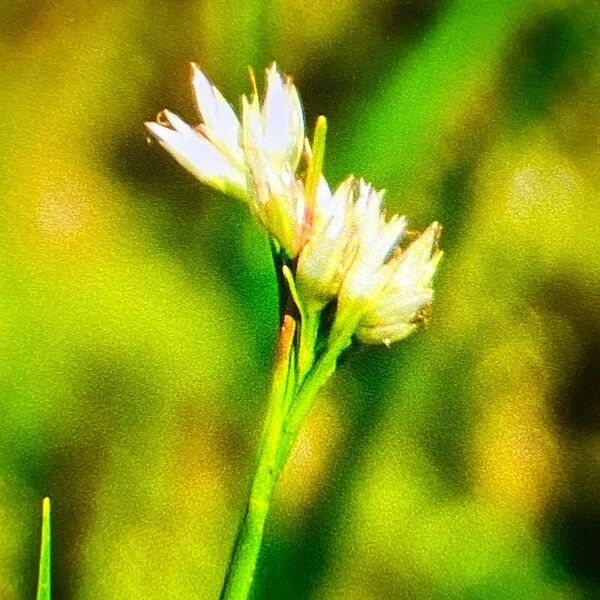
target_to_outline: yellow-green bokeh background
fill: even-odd
[[[333,183],[351,171],[386,189],[389,209],[406,214],[415,230],[436,219],[445,225],[434,315],[430,328],[391,348],[354,347],[319,400],[276,497],[257,578],[256,599],[588,599],[600,593],[600,415],[598,371],[600,360],[599,138],[600,134],[600,7],[594,0],[293,0],[69,1],[2,2],[0,38],[0,203],[0,599],[34,597],[42,496],[53,498],[54,586],[56,599],[216,599],[247,490],[261,425],[277,323],[276,287],[265,236],[236,202],[205,189],[146,139],[141,125],[165,106],[194,121],[188,62],[194,59],[232,100],[248,89],[246,67],[259,71],[274,59],[296,79],[310,125],[321,112],[330,120],[325,173]]]

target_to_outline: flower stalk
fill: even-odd
[[[315,361],[316,347],[321,314],[312,312],[304,312],[302,319],[300,330],[299,349],[298,347],[297,385],[301,386]]]
[[[248,597],[252,584],[262,541],[266,519],[277,477],[278,456],[289,394],[288,390],[294,386],[293,367],[293,346],[296,323],[292,317],[285,315],[279,338],[267,416],[260,447],[258,462],[243,520],[240,526],[221,595],[221,600],[244,600]]]

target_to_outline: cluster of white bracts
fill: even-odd
[[[220,93],[194,64],[192,83],[202,123],[192,128],[166,109],[156,123],[146,123],[148,130],[175,159],[203,182],[244,200],[258,219],[296,267],[296,284],[307,311],[316,312],[337,298],[337,310],[332,334],[346,336],[355,333],[363,342],[388,344],[405,337],[414,330],[425,308],[430,305],[433,294],[431,282],[441,255],[436,244],[440,228],[435,222],[411,244],[403,244],[406,233],[406,219],[395,215],[388,220],[382,207],[382,194],[364,182],[349,176],[333,194],[322,175],[313,198],[307,197],[306,181],[298,173],[303,155],[310,162],[310,148],[305,136],[304,120],[298,92],[289,78],[282,78],[274,64],[267,70],[265,96],[261,107],[256,89],[250,99],[243,96],[241,121]]]

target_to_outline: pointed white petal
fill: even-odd
[[[234,153],[239,147],[240,124],[235,112],[216,87],[212,85],[197,65],[192,64],[192,84],[199,112],[205,125],[210,131],[212,136]]]
[[[274,159],[280,162],[284,161],[287,154],[290,133],[289,129],[288,108],[288,103],[282,79],[274,65],[267,70],[267,83],[265,99],[262,110],[262,114],[264,122],[264,146],[266,153]]]
[[[263,124],[263,146],[270,160],[281,163],[288,162],[295,171],[301,155],[304,142],[304,122],[300,100],[295,86],[290,82],[284,83],[282,78],[274,63],[267,71],[267,81],[265,98],[262,110]]]
[[[314,207],[314,213],[312,216],[312,230],[322,230],[334,216],[338,218],[349,213],[352,209],[353,194],[352,183],[352,178],[348,178],[338,187],[333,195],[324,177],[321,176],[317,189]]]
[[[320,309],[338,294],[346,264],[345,255],[352,231],[347,216],[341,212],[333,215],[325,226],[312,232],[311,236],[303,248],[298,262],[297,275],[299,289],[309,305],[314,309]]]
[[[268,200],[269,193],[267,172],[268,168],[264,154],[261,148],[262,132],[262,123],[257,99],[255,95],[250,102],[247,97],[243,95],[242,100],[242,146],[248,170],[248,175],[251,188],[254,190],[253,197],[254,204],[258,208]]]
[[[320,218],[326,221],[333,211],[333,197],[331,191],[327,182],[323,176],[321,176],[317,187],[315,202],[315,211]]]
[[[397,246],[405,230],[405,220],[400,217],[387,224],[384,229],[369,231],[369,237],[361,239],[356,256],[345,276],[341,296],[348,301],[372,302],[394,271],[386,263],[387,259]]]
[[[378,236],[381,225],[381,206],[383,196],[362,180],[359,180],[359,187],[358,198],[355,204],[355,219],[357,223],[357,233],[362,247],[368,248],[374,243]]]
[[[169,121],[176,129],[171,129],[155,123],[146,123],[147,129],[176,160],[199,179],[218,189],[232,191],[241,196],[246,195],[246,181],[245,174],[236,169],[221,153],[218,149],[207,140],[186,125],[181,120],[170,113],[167,117]]]
[[[288,96],[288,101],[290,137],[287,152],[289,162],[294,169],[296,169],[301,157],[305,136],[304,117],[301,103],[297,89],[289,80],[286,84],[286,88]]]
[[[167,109],[165,109],[160,113],[161,120],[164,120],[176,131],[186,135],[198,135],[197,132],[178,116]]]
[[[365,261],[372,265],[375,269],[387,262],[391,255],[397,248],[404,234],[406,227],[406,221],[405,217],[395,217],[389,222],[384,224],[380,229],[375,243],[371,245]]]
[[[432,259],[432,254],[437,237],[440,229],[438,223],[432,223],[425,232],[409,245],[400,258],[394,275],[394,279],[397,284],[405,286],[419,283],[424,286],[430,281],[434,274],[441,255],[435,255]]]
[[[304,209],[302,191],[294,177],[288,174],[273,172],[267,165],[263,174],[264,178],[263,183],[267,193],[257,206],[257,213],[264,226],[279,243],[286,252],[289,258],[294,258],[297,254],[302,231],[302,224]]]
[[[253,155],[262,150],[262,122],[258,100],[255,95],[250,102],[246,96],[242,96],[242,146],[246,155]]]

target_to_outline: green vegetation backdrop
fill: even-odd
[[[256,599],[576,599],[599,595],[600,535],[600,247],[598,243],[600,172],[600,5],[592,0],[270,0],[51,2],[2,2],[0,103],[0,598],[34,598],[43,495],[52,497],[55,598],[80,600],[216,598],[244,504],[263,418],[277,326],[276,288],[266,238],[238,203],[205,189],[156,146],[147,144],[142,124],[165,106],[194,121],[188,62],[194,59],[232,101],[247,90],[247,65],[259,72],[273,60],[294,77],[302,95],[310,128],[321,112],[330,120],[326,174],[333,184],[351,171],[387,189],[387,204],[418,230],[437,218],[445,227],[434,314],[430,328],[395,346],[354,349],[321,396],[276,496],[258,574]]]

